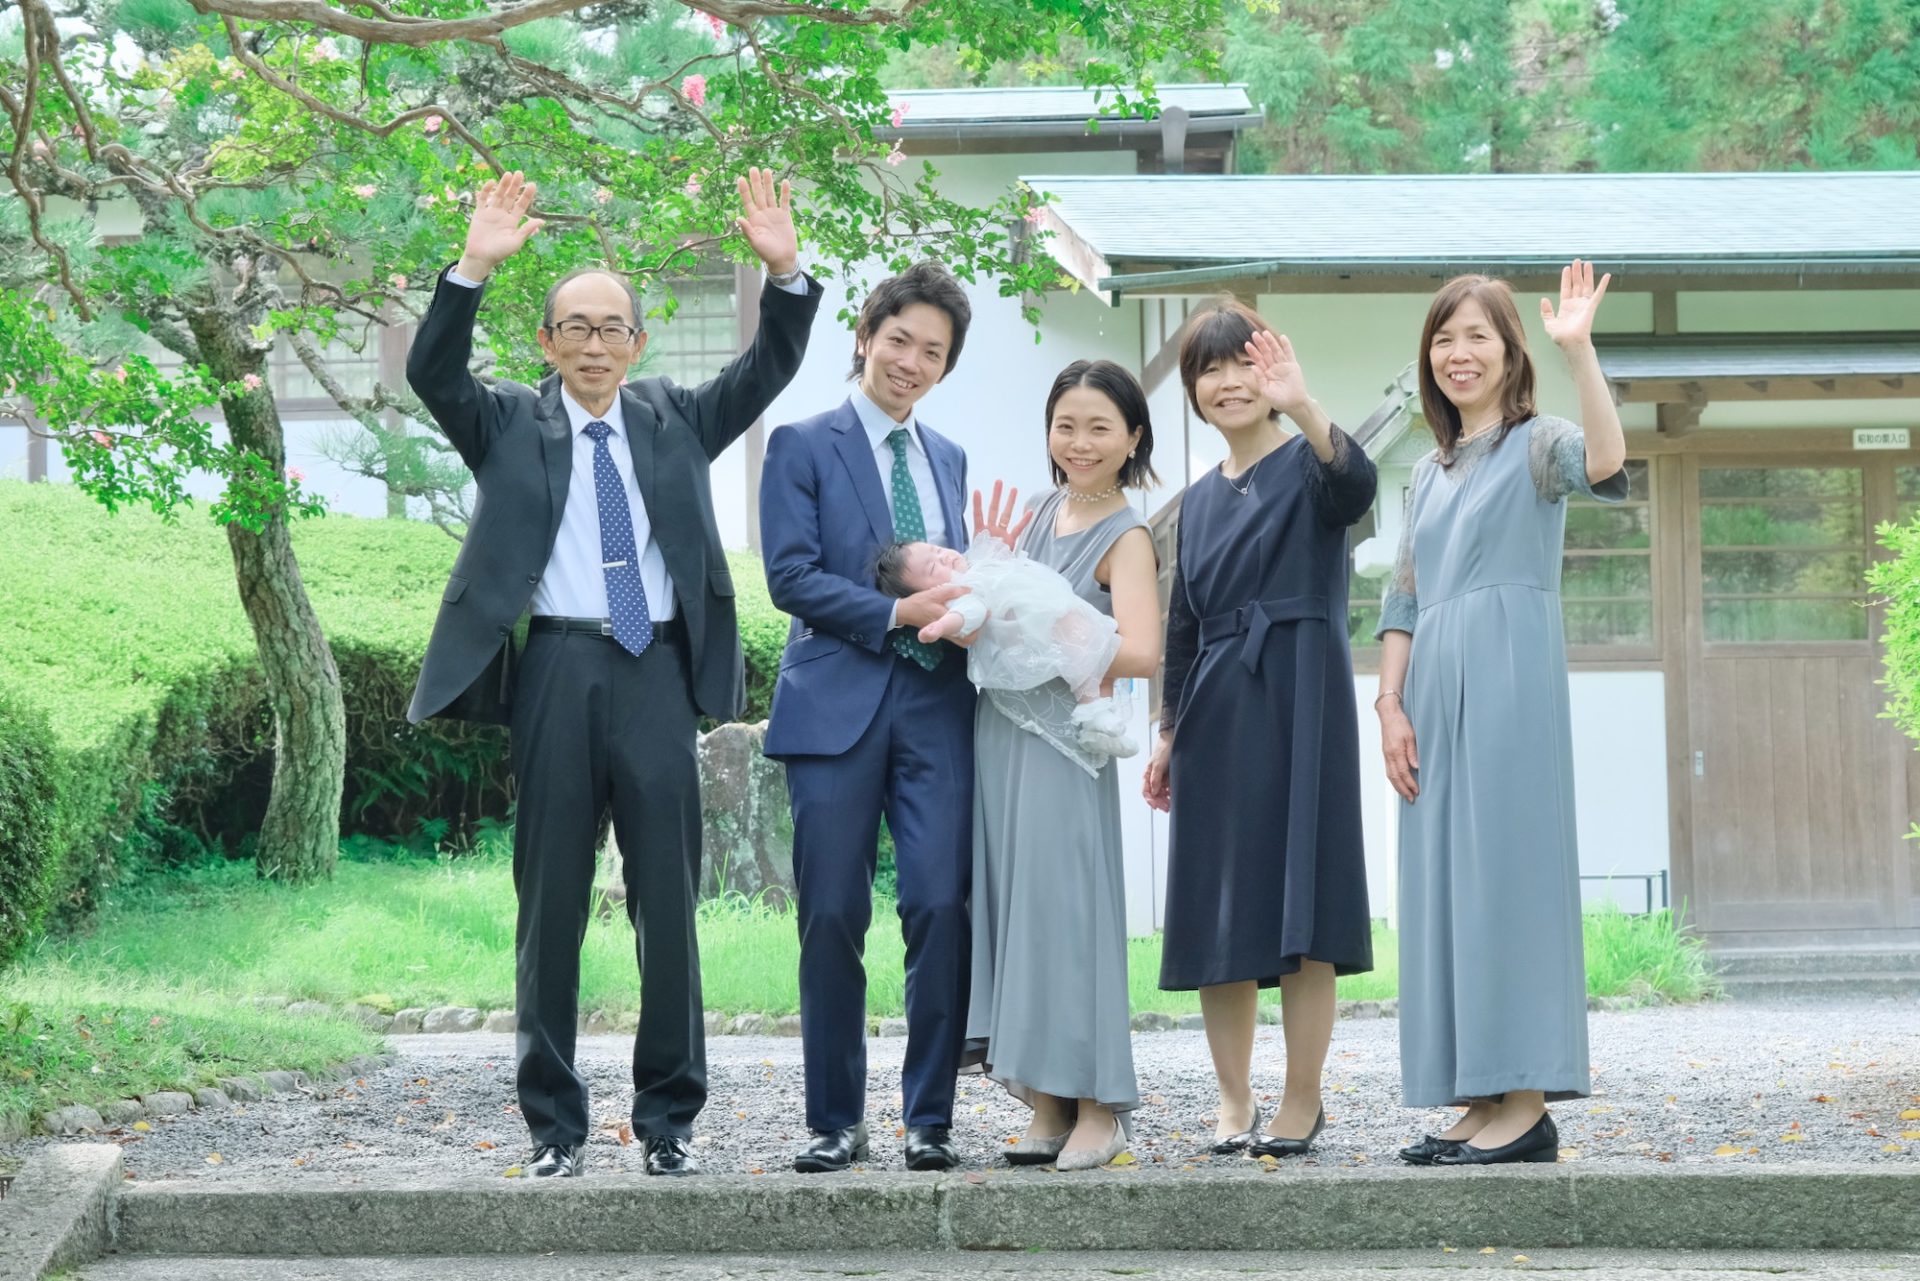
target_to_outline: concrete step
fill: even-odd
[[[1920,978],[1920,951],[1912,948],[1848,948],[1819,950],[1740,949],[1714,949],[1710,958],[1722,976],[1741,978],[1786,975],[1841,973],[1852,974],[1888,974]]]
[[[1920,971],[1909,974],[1880,971],[1832,971],[1814,973],[1723,976],[1720,981],[1727,997],[1739,1001],[1826,1001],[1864,999],[1920,1000]]]
[[[115,1249],[132,1254],[296,1257],[623,1254],[842,1251],[1162,1250],[1175,1241],[1190,1250],[1273,1251],[1409,1249],[1506,1243],[1632,1249],[1920,1249],[1920,1165],[1844,1166],[1809,1163],[1767,1167],[1591,1166],[1571,1163],[1456,1171],[1372,1168],[1249,1168],[1153,1178],[1122,1168],[1034,1180],[980,1172],[939,1176],[886,1172],[830,1176],[777,1174],[669,1180],[622,1176],[546,1181],[466,1178],[389,1184],[274,1180],[132,1184],[115,1199]]]
[[[1153,1252],[814,1254],[666,1256],[586,1255],[426,1258],[345,1257],[332,1259],[121,1256],[101,1260],[74,1273],[80,1281],[446,1281],[496,1281],[503,1276],[538,1281],[625,1281],[636,1276],[684,1281],[730,1281],[797,1276],[820,1278],[879,1276],[917,1281],[969,1281],[983,1274],[1039,1281],[1112,1281],[1116,1277],[1143,1276],[1158,1281],[1242,1281],[1262,1277],[1324,1278],[1330,1281],[1457,1281],[1465,1269],[1564,1273],[1622,1281],[1747,1281],[1756,1276],[1804,1278],[1808,1281],[1879,1281],[1913,1267],[1913,1256],[1877,1251],[1712,1252],[1522,1248],[1505,1240],[1491,1255],[1472,1245],[1402,1251],[1265,1253]]]

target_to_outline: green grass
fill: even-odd
[[[494,1009],[513,1005],[514,900],[508,861],[497,853],[447,860],[343,861],[332,882],[301,888],[258,881],[245,864],[212,865],[156,878],[120,892],[81,933],[42,941],[22,962],[23,975],[66,972],[124,976],[130,982],[161,985],[187,974],[201,991],[233,997],[268,995],[342,1003],[371,997],[383,1008],[452,1004]],[[797,935],[791,914],[734,898],[701,905],[700,930],[705,1004],[712,1011],[786,1013],[798,1010]],[[1596,995],[1659,993],[1673,999],[1694,1000],[1711,990],[1699,945],[1676,934],[1670,914],[1630,917],[1615,908],[1586,916],[1589,990]],[[581,1009],[633,1010],[638,1003],[632,932],[622,914],[591,923],[582,957]],[[886,900],[879,900],[868,940],[869,1010],[878,1017],[901,1013],[903,952],[897,921]],[[1160,938],[1152,935],[1129,943],[1130,992],[1135,1011],[1197,1012],[1196,994],[1159,992]],[[1344,999],[1382,999],[1397,992],[1397,938],[1381,927],[1374,940],[1376,970],[1340,980]]]
[[[0,1117],[20,1117],[76,1102],[92,1106],[161,1089],[185,1090],[212,1085],[218,1077],[275,1070],[314,1070],[379,1050],[379,1037],[343,1019],[295,1016],[236,1003],[223,995],[115,972],[103,974],[45,958],[7,974],[5,1005],[0,1003]]]

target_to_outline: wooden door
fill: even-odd
[[[1879,611],[1868,604],[1864,576],[1873,522],[1893,516],[1893,466],[1859,456],[1733,459],[1694,456],[1685,464],[1685,642],[1690,743],[1682,767],[1692,811],[1692,912],[1701,930],[1751,943],[1806,944],[1878,936],[1915,924],[1905,823],[1911,746],[1881,717]]]

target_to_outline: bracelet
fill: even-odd
[[[766,278],[767,282],[777,287],[786,287],[801,279],[805,271],[797,265],[793,270],[783,273],[769,273]]]
[[[1388,697],[1392,697],[1404,703],[1399,690],[1388,689],[1380,691],[1373,703],[1376,708],[1381,700]]]

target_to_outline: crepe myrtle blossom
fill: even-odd
[[[897,139],[891,149],[885,157],[885,162],[890,166],[898,167],[907,158]]]
[[[704,16],[716,39],[721,40],[727,40],[727,23],[716,15],[709,13]]]
[[[438,115],[432,115],[424,119],[423,125],[424,131],[430,134],[439,132],[444,122],[442,117]]]
[[[113,438],[104,431],[95,430],[88,433],[94,443],[103,448],[112,448],[114,443]]]
[[[356,185],[353,190],[356,195],[364,199],[371,199],[377,194],[377,187],[374,183]]]
[[[258,391],[263,385],[263,379],[256,373],[247,373],[242,380],[243,386],[249,391]]]
[[[690,104],[697,108],[704,106],[707,95],[707,79],[703,74],[695,73],[686,76],[681,83],[681,92]]]
[[[900,128],[911,107],[910,102],[903,101],[895,104],[891,116],[891,124],[893,128]]]

